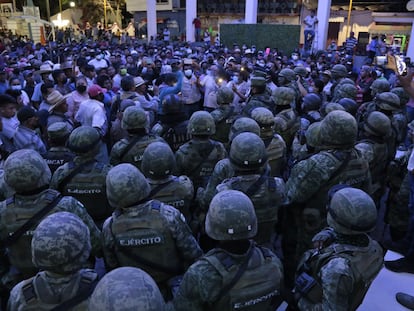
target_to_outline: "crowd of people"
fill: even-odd
[[[288,55],[276,47],[263,49],[236,43],[231,46],[171,42],[165,29],[163,42],[142,43],[132,40],[110,44],[104,40],[40,44],[19,40],[3,40],[0,49],[0,200],[0,289],[2,308],[9,310],[239,310],[275,310],[286,300],[289,310],[356,310],[384,263],[387,248],[398,251],[406,257],[384,264],[391,271],[414,273],[413,204],[413,182],[414,156],[410,157],[414,126],[412,71],[403,76],[368,59],[361,68],[355,68],[351,52],[355,46],[352,33],[342,51],[330,50],[302,56],[299,49]],[[373,235],[384,200],[386,207],[387,239]],[[400,293],[396,299],[414,310],[414,297]]]

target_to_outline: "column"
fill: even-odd
[[[407,51],[407,56],[411,58],[411,62],[413,62],[414,60],[414,20],[413,22],[411,32],[409,40],[409,43]]]
[[[257,14],[258,0],[246,0],[245,11],[245,24],[256,24],[257,22]]]
[[[316,37],[317,43],[316,41],[317,46],[315,47],[319,50],[324,50],[326,47],[328,31],[330,14],[331,0],[318,0],[317,16],[318,20]]]
[[[156,1],[154,0],[147,0],[147,40],[150,41],[151,36],[153,36],[155,40],[157,34],[157,30],[156,11]]]
[[[197,16],[197,0],[186,0],[186,41],[189,42],[194,42],[195,40],[195,30],[194,26],[192,22]]]

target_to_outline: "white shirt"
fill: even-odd
[[[316,15],[315,17],[314,15],[313,17],[309,15],[307,16],[306,16],[304,21],[305,23],[305,30],[315,30],[315,26],[317,19]]]
[[[2,123],[3,127],[2,132],[7,138],[12,139],[16,130],[20,123],[18,120],[16,114],[14,117],[10,118],[8,118],[2,117]]]
[[[77,120],[81,125],[86,126],[91,126],[97,128],[101,130],[101,135],[104,136],[108,128],[107,123],[108,125],[104,104],[101,102],[93,99],[89,99],[84,101],[80,103],[79,109],[75,116],[75,120]]]

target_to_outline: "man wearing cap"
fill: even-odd
[[[35,86],[33,94],[31,98],[31,100],[34,106],[38,107],[42,100],[41,86],[46,82],[48,81],[53,83],[49,76],[52,71],[53,71],[51,65],[47,63],[45,63],[41,65],[39,70],[35,72],[35,74],[39,74],[41,77],[42,81]]]
[[[250,115],[253,109],[259,107],[263,107],[269,109],[270,111],[274,111],[274,104],[270,96],[266,91],[266,79],[262,76],[255,76],[251,78],[251,84],[250,95],[242,111],[243,115],[250,117]]]
[[[66,122],[55,122],[47,127],[48,140],[50,147],[46,154],[43,155],[43,157],[46,161],[50,169],[52,174],[55,172],[58,167],[68,162],[72,161],[75,155],[66,147],[66,143],[69,136],[71,132],[71,130]]]
[[[154,123],[157,110],[158,112],[159,103],[159,99],[156,95],[158,92],[157,88],[154,89],[154,96],[152,96],[148,93],[148,89],[147,82],[141,77],[139,76],[134,78],[135,90],[137,96],[134,99],[136,104],[138,101],[138,106],[141,106],[148,114],[150,125],[151,127]]]
[[[184,76],[182,83],[181,92],[181,97],[183,101],[184,105],[184,110],[187,114],[188,118],[196,111],[200,110],[200,106],[201,94],[200,90],[201,86],[200,84],[199,77],[194,76],[193,67],[193,60],[188,58],[184,60],[183,68]]]
[[[66,123],[70,131],[73,129],[74,125],[72,120],[65,115],[68,110],[68,105],[66,101],[68,95],[63,96],[61,93],[55,90],[50,93],[46,99],[50,106],[48,110],[49,114],[47,121],[47,127],[56,122],[62,122]]]
[[[75,120],[83,126],[91,126],[97,129],[102,138],[106,136],[108,128],[108,122],[105,109],[103,102],[104,94],[107,91],[96,84],[94,84],[88,88],[88,92],[90,99],[82,102],[79,107],[79,109],[75,116]],[[102,142],[100,150],[97,156],[97,160],[105,163],[109,163],[108,151],[105,144]]]
[[[27,106],[23,106],[17,113],[17,117],[20,123],[13,137],[14,146],[18,149],[31,149],[35,150],[42,155],[46,153],[46,147],[44,143],[38,134],[35,129],[39,127],[38,115],[35,110]]]

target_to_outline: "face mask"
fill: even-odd
[[[296,55],[292,55],[292,59],[295,60],[299,59],[298,58],[298,56]]]
[[[239,77],[238,76],[234,76],[233,75],[232,80],[234,83],[238,83]]]
[[[314,88],[313,87],[309,87],[308,90],[309,93],[314,93]]]
[[[191,77],[192,75],[192,70],[190,69],[188,69],[184,71],[185,76],[187,77]]]
[[[83,93],[86,91],[87,87],[84,85],[78,85],[76,88],[76,89],[79,93]]]
[[[11,88],[13,90],[21,90],[22,88],[22,86],[20,85],[12,85]]]
[[[127,70],[128,69],[124,68],[120,70],[120,74],[121,76],[125,76],[127,74]]]

